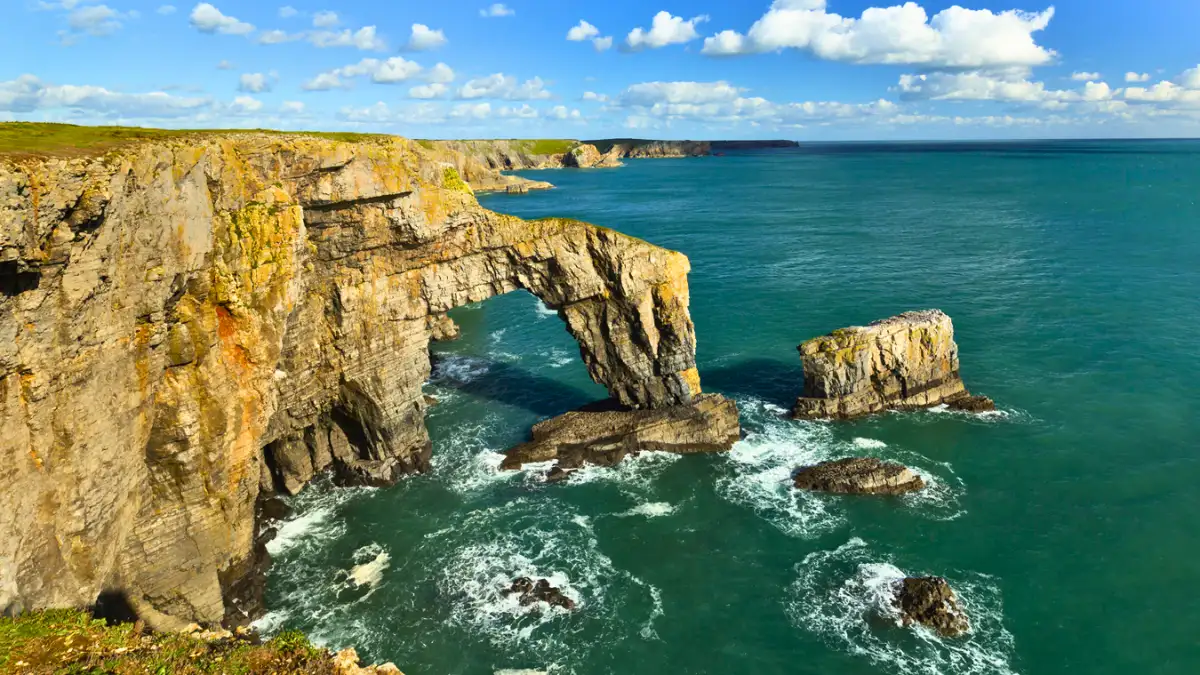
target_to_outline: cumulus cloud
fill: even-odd
[[[1123,96],[1126,101],[1141,103],[1168,104],[1173,107],[1200,107],[1200,90],[1183,87],[1168,81],[1162,81],[1148,88],[1142,87],[1129,87],[1123,90]]]
[[[280,44],[301,39],[304,35],[296,34],[289,34],[281,30],[276,29],[263,32],[257,39],[259,44],[267,45]]]
[[[177,9],[174,5],[161,5],[156,11],[157,14],[166,16],[176,13]]]
[[[485,98],[515,100],[534,100],[551,98],[551,93],[545,89],[547,83],[538,77],[522,82],[518,82],[517,78],[501,73],[496,73],[486,77],[478,78],[466,82],[458,91],[458,97],[464,99],[474,99]]]
[[[574,26],[568,31],[566,39],[569,41],[584,41],[597,36],[601,33],[598,28],[584,20],[581,20],[578,25]]]
[[[1051,62],[1057,53],[1037,44],[1033,34],[1046,28],[1054,14],[1053,6],[1041,12],[972,10],[953,5],[929,18],[924,8],[914,2],[885,8],[867,8],[858,19],[827,12],[825,0],[777,0],[745,35],[729,29],[705,39],[703,53],[718,56],[768,52],[791,48],[805,50],[822,59],[865,64],[904,64],[951,68],[976,68],[1042,65]]]
[[[72,31],[97,36],[104,36],[109,35],[121,28],[120,14],[108,6],[102,5],[86,5],[77,7],[70,12],[67,17],[68,25]]]
[[[677,81],[675,82],[651,82],[636,84],[629,87],[620,95],[619,102],[624,105],[651,106],[659,103],[678,104],[700,104],[734,100],[740,97],[743,90],[735,87],[724,81],[709,82]]]
[[[444,97],[449,91],[449,87],[445,84],[438,82],[434,82],[428,84],[415,86],[409,89],[409,97],[417,99],[431,99]]]
[[[447,83],[452,82],[455,78],[455,73],[447,64],[439,62],[425,73],[425,79],[432,83]]]
[[[1135,72],[1127,72],[1124,78],[1126,83],[1139,83],[1148,82],[1151,77],[1149,73],[1144,73],[1140,74]]]
[[[635,50],[646,48],[659,48],[674,44],[682,44],[697,39],[699,35],[696,29],[697,24],[707,21],[709,17],[704,15],[685,20],[681,17],[672,15],[666,11],[660,11],[653,18],[651,27],[648,31],[640,27],[633,29],[628,35],[625,43],[628,48]]]
[[[284,101],[280,107],[280,111],[285,114],[301,114],[305,111],[306,107],[303,102],[291,101]]]
[[[313,15],[313,19],[312,23],[315,28],[332,28],[341,23],[337,12],[325,10],[327,11],[320,11]]]
[[[28,113],[40,110],[61,110],[86,111],[110,117],[169,118],[187,116],[212,107],[213,103],[209,98],[179,97],[162,92],[137,93],[133,94],[116,92],[98,86],[56,85],[46,84],[33,75],[24,75],[14,80],[0,83],[0,111],[15,113]]]
[[[1072,81],[1097,81],[1102,79],[1102,75],[1097,72],[1074,72],[1071,76]]]
[[[1063,102],[1078,100],[1080,96],[1078,92],[1048,89],[1044,83],[1030,81],[1024,71],[1018,69],[1006,72],[937,72],[915,75],[907,74],[901,76],[896,90],[906,99],[973,101],[996,101],[1042,103],[1059,101]]]
[[[442,30],[434,30],[423,24],[416,23],[412,25],[410,38],[407,45],[407,49],[414,51],[424,51],[438,48],[444,46],[448,41]]]
[[[278,13],[278,17],[286,19],[295,17],[300,13],[294,7],[288,6],[284,6],[279,8]]]
[[[313,31],[306,36],[309,42],[318,48],[345,47],[351,47],[366,51],[387,51],[388,47],[385,41],[378,36],[376,26],[372,25],[363,27],[356,31],[345,29],[341,31]]]
[[[267,75],[260,73],[248,73],[240,76],[238,90],[240,91],[254,93],[262,93],[271,89],[271,82]]]
[[[260,111],[263,106],[262,102],[249,96],[240,96],[235,98],[230,107],[231,112],[238,113],[251,113]]]
[[[610,98],[606,95],[589,91],[585,91],[580,100],[595,102],[607,102]]]
[[[1193,89],[1200,89],[1200,65],[1197,65],[1197,67],[1187,70],[1181,75],[1180,82],[1182,86]]]
[[[494,3],[488,7],[480,10],[480,16],[486,18],[514,16],[516,12],[502,3]]]
[[[199,3],[193,10],[190,16],[190,22],[193,27],[202,32],[211,34],[215,33],[231,35],[246,35],[256,30],[253,25],[239,20],[234,17],[226,15],[210,3]]]
[[[325,91],[349,86],[345,80],[367,76],[374,82],[380,84],[394,84],[409,80],[420,74],[423,69],[419,64],[400,57],[393,57],[385,60],[369,58],[350,65],[320,74],[303,84],[302,88],[308,91]]]
[[[557,120],[579,120],[583,117],[578,109],[570,109],[562,104],[554,107],[547,112],[546,117]]]

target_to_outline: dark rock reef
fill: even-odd
[[[969,620],[959,605],[956,595],[944,578],[938,577],[910,577],[897,582],[893,604],[900,613],[902,623],[906,626],[916,624],[922,625],[935,631],[945,637],[958,637],[969,630]]]
[[[923,489],[926,484],[921,477],[902,465],[886,462],[873,458],[846,458],[799,469],[794,475],[794,486],[798,489],[846,494],[902,494]]]
[[[799,346],[804,371],[804,389],[793,410],[793,416],[802,419],[848,419],[888,410],[900,410],[930,407],[945,403],[984,409],[992,402],[982,396],[971,400],[959,374],[959,354],[950,317],[937,309],[906,313],[861,327],[848,327],[806,342]]]
[[[514,580],[510,588],[505,591],[504,595],[518,595],[520,606],[529,606],[540,602],[569,611],[575,609],[576,602],[564,594],[561,589],[552,586],[547,578],[535,581],[528,577],[521,577]]]
[[[733,401],[716,394],[701,394],[684,404],[648,410],[629,410],[610,401],[580,409],[536,424],[531,431],[532,440],[508,450],[502,469],[519,469],[523,464],[557,460],[556,465],[546,479],[551,482],[565,479],[570,471],[586,465],[613,466],[629,455],[645,451],[664,451],[684,454],[726,451],[741,438],[737,408]]]

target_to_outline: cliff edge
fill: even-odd
[[[244,581],[257,570],[255,507],[260,494],[295,491],[318,470],[333,469],[347,482],[386,483],[428,466],[431,449],[421,388],[431,372],[427,345],[439,318],[454,307],[523,288],[559,311],[592,377],[628,408],[655,409],[690,403],[700,394],[685,256],[603,228],[564,219],[527,221],[482,209],[463,173],[470,160],[453,151],[388,136],[347,142],[305,136],[236,133],[142,141],[95,157],[0,159],[0,465],[0,610],[11,613],[35,608],[90,605],[102,591],[120,592],[155,627],[242,622],[254,609],[238,600]]]

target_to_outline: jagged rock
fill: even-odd
[[[336,653],[333,658],[333,672],[337,675],[404,675],[396,666],[391,662],[381,665],[361,666],[359,656],[354,648],[347,648]]]
[[[834,418],[847,419],[891,409],[912,409],[952,402],[969,396],[959,374],[959,358],[950,317],[938,310],[905,313],[861,327],[846,328],[806,342],[799,346],[804,372],[804,389],[793,410],[794,417],[805,419]]]
[[[925,488],[923,479],[906,467],[872,458],[846,458],[799,469],[794,475],[794,486],[799,489],[848,494],[901,494]]]
[[[550,483],[554,483],[566,481],[575,470],[573,469],[567,469],[561,466],[556,465],[549,470],[545,477],[545,482]]]
[[[260,492],[296,492],[314,474],[332,470],[342,483],[385,484],[429,466],[431,447],[424,423],[423,383],[429,378],[430,316],[522,288],[559,310],[592,376],[623,404],[640,410],[688,404],[700,391],[688,294],[686,257],[616,232],[561,218],[528,222],[480,208],[460,168],[470,163],[461,155],[401,139],[380,137],[349,143],[299,135],[232,133],[139,142],[93,158],[0,160],[0,468],[0,606],[11,611],[92,604],[102,589],[122,589],[133,608],[155,628],[168,630],[193,621],[210,626],[248,610],[233,598],[243,576],[261,569],[254,509]]]
[[[439,342],[457,340],[461,335],[461,330],[457,323],[446,314],[432,316],[427,319],[427,324],[430,331],[430,340]]]
[[[967,396],[960,398],[954,399],[948,402],[948,407],[955,410],[974,413],[988,412],[996,410],[996,406],[993,400],[985,396]]]
[[[947,637],[957,637],[969,630],[969,622],[966,615],[959,606],[956,595],[944,578],[938,577],[908,577],[897,583],[894,604],[899,611],[904,625],[921,624]]]
[[[688,404],[652,410],[628,410],[607,402],[577,410],[539,423],[532,428],[532,440],[508,450],[502,469],[519,469],[523,464],[557,460],[557,468],[565,470],[578,468],[585,465],[612,466],[628,455],[644,451],[663,451],[681,453],[715,452],[728,450],[741,438],[737,408],[733,401],[716,394],[701,394]]]
[[[547,579],[540,579],[535,582],[527,577],[521,577],[516,579],[504,593],[506,595],[518,595],[520,606],[527,606],[542,602],[554,607],[559,607],[569,611],[575,609],[576,605],[575,601],[565,595],[560,589],[553,587]]]
[[[585,143],[577,146],[564,154],[562,162],[565,167],[586,168],[610,168],[623,166],[620,160],[620,148],[614,146],[609,152],[603,154],[593,145]]]

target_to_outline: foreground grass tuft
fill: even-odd
[[[183,675],[213,674],[248,675],[275,673],[295,673],[305,675],[332,675],[335,671],[332,656],[325,649],[314,647],[301,632],[287,631],[262,644],[255,644],[250,637],[234,637],[209,641],[194,635],[175,633],[150,633],[139,623],[110,625],[80,610],[49,610],[26,614],[16,618],[0,618],[0,673],[44,674]]]

